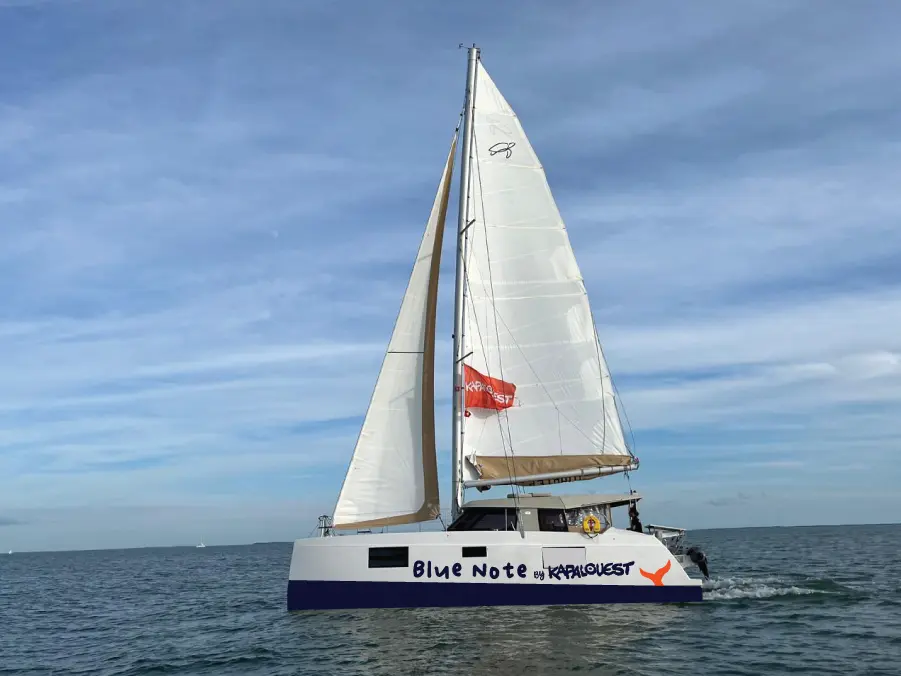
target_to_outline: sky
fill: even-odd
[[[467,44],[478,42],[485,66],[518,114],[544,166],[585,279],[603,346],[631,426],[641,467],[629,480],[644,497],[642,519],[690,528],[901,521],[901,192],[901,45],[896,38],[901,6],[886,0],[859,8],[839,2],[570,2],[467,2],[320,3],[293,1],[0,0],[0,551],[288,540],[309,535],[318,514],[332,511],[425,224],[463,100]],[[442,263],[437,364],[439,459],[444,507],[448,497],[453,248],[448,238]],[[626,478],[614,476],[567,490],[628,491]]]

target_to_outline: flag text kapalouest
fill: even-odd
[[[478,408],[500,410],[511,407],[514,402],[516,386],[503,380],[483,375],[469,365],[464,365],[465,408]]]

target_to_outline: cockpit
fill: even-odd
[[[597,520],[597,532],[602,532],[614,525],[613,508],[631,505],[642,498],[637,494],[625,495],[557,495],[534,493],[526,493],[519,495],[510,494],[505,498],[473,501],[465,504],[461,513],[447,530],[454,531],[517,531],[583,532],[586,520],[592,517]],[[623,527],[629,522],[624,518]]]

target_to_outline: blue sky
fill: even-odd
[[[812,2],[568,3],[566,11],[540,2],[384,3],[0,0],[0,428],[0,550],[121,546],[290,539],[308,534],[318,513],[331,512],[391,329],[462,102],[466,60],[457,43],[479,42],[487,68],[518,113],[545,167],[586,279],[601,337],[631,423],[642,468],[631,481],[646,497],[644,519],[694,527],[900,520],[901,358],[901,100],[900,6],[876,1],[864,13],[848,4]],[[447,245],[440,303],[438,395],[449,389],[452,257]],[[445,395],[438,416],[442,471],[449,462],[449,414]],[[609,492],[627,488],[619,477],[574,487]]]

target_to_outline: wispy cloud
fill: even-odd
[[[705,526],[708,502],[717,500],[716,524],[743,523],[748,511],[778,519],[769,506],[793,483],[797,511],[814,514],[837,495],[880,495],[882,510],[901,519],[901,501],[888,495],[899,478],[897,405],[901,404],[901,211],[897,24],[900,10],[888,3],[861,11],[813,2],[703,3],[692,8],[576,2],[565,13],[538,2],[406,7],[404,12],[360,5],[351,16],[335,7],[284,2],[82,2],[0,2],[0,206],[0,355],[0,510],[28,526],[7,529],[13,549],[52,547],[62,533],[88,529],[96,510],[109,510],[109,530],[91,530],[82,546],[121,544],[139,506],[143,527],[193,542],[199,529],[254,540],[249,522],[230,531],[225,522],[242,512],[279,525],[279,538],[307,533],[301,520],[330,509],[359,428],[462,102],[464,63],[459,40],[480,40],[485,62],[519,114],[544,163],[586,279],[603,343],[635,433],[643,469],[632,478],[654,508]],[[449,389],[452,246],[446,246],[440,303],[439,395]],[[450,430],[441,428],[443,465]]]
[[[707,503],[715,507],[720,507],[736,505],[747,503],[752,500],[752,496],[743,492],[739,492],[733,496],[712,499],[707,501]],[[765,494],[761,494],[761,497],[766,497]]]

